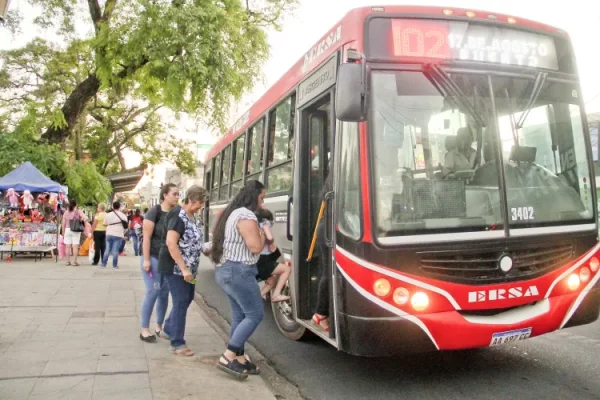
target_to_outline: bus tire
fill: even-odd
[[[282,295],[290,295],[290,300],[279,302],[271,302],[271,306],[274,318],[278,328],[283,335],[289,339],[298,341],[304,338],[308,334],[306,327],[298,323],[294,318],[293,307],[292,305],[294,300],[291,296],[288,285],[282,290]]]

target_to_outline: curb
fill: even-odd
[[[246,346],[246,353],[252,358],[253,362],[261,367],[261,377],[269,390],[273,393],[276,399],[281,400],[302,400],[306,399],[300,393],[298,387],[279,374],[263,355],[251,344],[247,341]],[[194,302],[198,307],[200,314],[226,343],[229,339],[229,334],[230,324],[219,314],[217,310],[208,305],[200,293],[195,292]]]

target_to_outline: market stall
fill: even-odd
[[[0,179],[0,190],[2,194],[0,202],[0,259],[4,259],[4,252],[9,254],[9,261],[13,255],[20,253],[32,253],[36,258],[49,254],[53,256],[58,244],[59,224],[60,219],[59,210],[59,201],[65,190],[59,183],[53,181],[40,172],[32,163],[26,162]]]

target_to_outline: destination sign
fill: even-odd
[[[549,36],[500,26],[476,24],[470,22],[410,19],[392,19],[388,31],[391,36],[391,48],[388,55],[397,58],[415,58],[445,60],[458,60],[473,61],[558,70],[558,58],[554,39]],[[374,42],[378,38],[370,37],[370,41]]]

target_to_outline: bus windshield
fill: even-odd
[[[545,75],[529,78],[494,76],[489,79],[486,75],[403,71],[373,71],[371,84],[372,102],[370,124],[376,224],[378,237],[422,234],[501,230],[508,224],[510,228],[527,228],[592,222],[593,214],[589,164],[586,150],[579,98],[576,85],[548,80]],[[499,165],[504,171],[504,186],[506,190],[508,221],[504,220],[501,206],[504,196],[500,194],[501,180]]]

